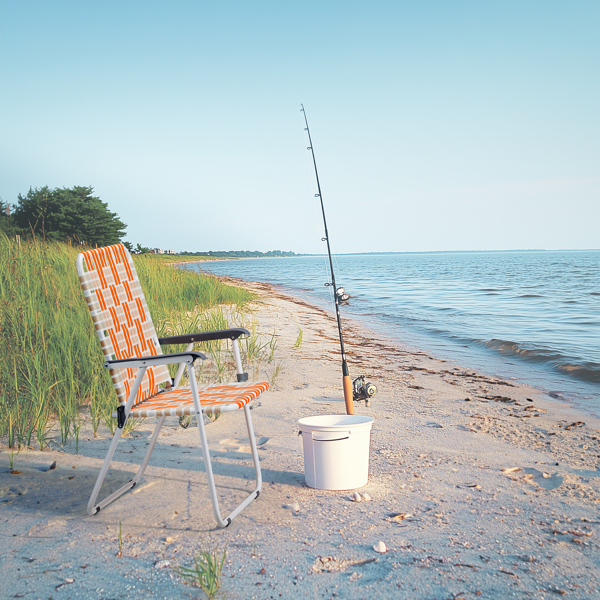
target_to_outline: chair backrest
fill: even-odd
[[[77,258],[77,269],[80,281],[105,357],[110,360],[162,354],[156,333],[132,259],[126,248],[120,244],[92,250],[79,254]],[[166,366],[148,368],[133,405],[158,392],[160,383],[172,381]],[[118,369],[109,371],[118,397],[119,404],[125,405],[138,370],[134,369]]]

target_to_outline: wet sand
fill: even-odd
[[[497,598],[504,596],[531,598],[597,598],[600,587],[600,423],[530,387],[491,377],[419,352],[412,352],[354,322],[344,322],[351,376],[365,374],[379,389],[369,408],[357,403],[356,414],[373,416],[369,482],[362,490],[373,499],[354,503],[351,492],[316,491],[304,485],[302,442],[296,422],[304,416],[344,413],[337,328],[331,314],[263,284],[244,284],[260,295],[254,315],[262,332],[278,336],[276,357],[261,375],[275,379],[269,391],[254,402],[252,412],[264,479],[262,494],[226,530],[215,528],[196,428],[181,429],[175,417],[167,420],[142,484],[94,516],[85,515],[87,501],[111,437],[105,428],[95,440],[88,428],[81,433],[78,455],[74,443],[48,451],[22,451],[13,464],[20,474],[10,475],[6,451],[0,457],[1,598],[205,598],[203,591],[183,583],[172,567],[189,566],[198,548],[227,544],[228,556],[222,579],[223,595],[229,599],[310,598]],[[231,509],[253,487],[253,469],[241,411],[225,415],[207,427],[222,510]],[[101,497],[130,479],[141,459],[154,421],[150,419],[120,443]],[[372,550],[380,540],[388,547],[383,555]],[[122,530],[122,557],[118,556],[118,525]],[[301,327],[302,343],[294,348]]]

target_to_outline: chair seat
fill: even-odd
[[[198,387],[199,398],[201,405],[202,412],[206,414],[216,414],[240,409],[267,390],[270,385],[266,382],[256,382],[254,383],[243,383],[211,384]],[[192,415],[196,412],[190,387],[178,387],[155,395],[132,407],[129,417],[137,418]],[[115,418],[116,413],[112,413]]]

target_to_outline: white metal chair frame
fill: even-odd
[[[256,476],[256,486],[252,493],[227,516],[223,518],[220,512],[203,417],[206,411],[202,406],[199,397],[194,368],[194,360],[208,358],[203,354],[192,350],[195,342],[223,339],[231,339],[238,381],[246,381],[248,377],[243,371],[237,338],[243,334],[249,335],[248,331],[242,328],[192,334],[159,339],[160,345],[187,343],[186,351],[180,353],[115,360],[108,360],[103,364],[106,369],[139,368],[138,372],[127,401],[124,407],[120,406],[117,413],[118,425],[89,501],[87,509],[89,514],[95,514],[132,488],[140,481],[144,473],[166,417],[160,417],[139,470],[132,480],[97,504],[95,502],[110,466],[112,458],[122,434],[124,425],[130,413],[139,388],[147,369],[154,366],[180,363],[173,384],[177,387],[187,365],[191,390],[208,481],[214,516],[219,526],[227,527],[238,514],[255,499],[259,497],[262,487],[262,476],[249,407],[247,403],[243,406]]]

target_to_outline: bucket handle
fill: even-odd
[[[321,438],[315,437],[315,433],[314,431],[308,432],[304,432],[301,430],[299,430],[298,435],[300,436],[304,433],[311,433],[311,434],[313,441],[327,442],[330,441],[339,441],[349,439],[349,438],[352,433],[352,431],[343,432],[348,434],[344,437],[331,439],[327,438]]]
[[[349,435],[345,437],[332,439],[325,439],[315,438],[313,434],[313,441],[325,442],[338,441],[349,439],[350,436]]]
[[[344,437],[331,439],[327,438],[321,438],[315,437],[315,433],[314,431],[308,432],[304,432],[300,429],[298,433],[299,436],[303,434],[304,433],[311,433],[311,434],[313,441],[327,442],[330,441],[339,441],[349,439],[349,438],[352,433],[351,431],[343,432],[348,434]]]

